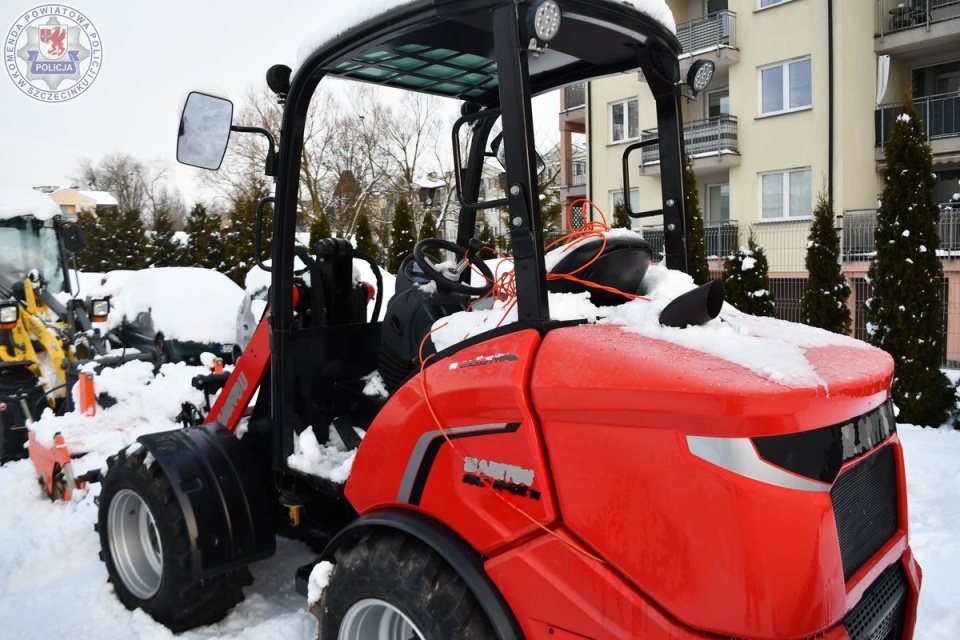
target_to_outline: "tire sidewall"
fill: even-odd
[[[176,561],[178,548],[183,542],[174,527],[174,518],[168,517],[167,510],[171,508],[178,509],[176,503],[165,508],[158,495],[156,483],[152,482],[145,466],[132,467],[128,463],[113,468],[103,481],[98,514],[101,547],[104,553],[104,561],[118,597],[125,606],[131,609],[141,608],[150,615],[161,607],[169,592],[185,579],[190,580],[182,575],[186,572],[178,569]],[[109,536],[109,515],[110,507],[118,492],[124,489],[131,490],[139,496],[152,514],[161,546],[162,568],[159,588],[153,596],[147,599],[140,599],[129,590],[118,572],[112,551]]]

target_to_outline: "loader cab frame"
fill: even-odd
[[[681,82],[677,57],[682,46],[661,23],[621,3],[566,0],[560,3],[563,18],[555,38],[548,43],[539,42],[530,27],[536,4],[521,0],[420,0],[398,6],[384,15],[345,32],[312,53],[291,78],[285,90],[285,106],[278,157],[274,231],[271,341],[272,345],[271,379],[273,423],[285,426],[274,431],[274,469],[284,469],[293,449],[292,425],[298,424],[291,402],[284,402],[285,391],[297,388],[294,361],[299,346],[294,326],[293,271],[301,153],[308,107],[318,85],[327,75],[464,99],[464,122],[458,123],[473,129],[458,189],[461,206],[457,240],[463,247],[474,233],[483,159],[495,118],[483,115],[498,113],[502,127],[512,252],[515,263],[519,321],[515,327],[534,327],[544,331],[549,322],[540,203],[537,197],[537,167],[530,97],[572,83],[606,75],[641,69],[656,101],[662,173],[662,201],[665,231],[666,264],[670,268],[687,271],[686,216],[684,205]],[[578,22],[576,30],[564,23]]]

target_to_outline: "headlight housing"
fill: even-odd
[[[94,298],[90,300],[90,314],[92,322],[106,322],[110,309],[110,302],[108,298]]]
[[[558,31],[561,20],[561,10],[556,0],[539,0],[530,7],[527,20],[527,30],[541,42],[547,43],[555,37]]]
[[[0,330],[11,330],[16,326],[19,316],[19,303],[15,300],[0,301]]]

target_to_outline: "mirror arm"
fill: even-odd
[[[264,172],[266,176],[276,177],[276,146],[274,137],[270,131],[261,127],[251,127],[236,125],[231,125],[230,130],[242,133],[257,133],[265,136],[268,141],[268,149],[265,164]]]

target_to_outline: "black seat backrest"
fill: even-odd
[[[548,291],[558,293],[578,293],[589,290],[592,303],[598,306],[611,306],[625,303],[629,298],[590,284],[598,285],[635,295],[644,294],[643,279],[653,257],[653,250],[647,242],[638,236],[608,236],[604,247],[600,237],[582,240],[566,252],[557,264],[550,270],[550,274],[572,274],[578,281],[562,278],[548,278]],[[587,267],[578,272],[588,262]],[[602,254],[597,257],[602,248]]]

